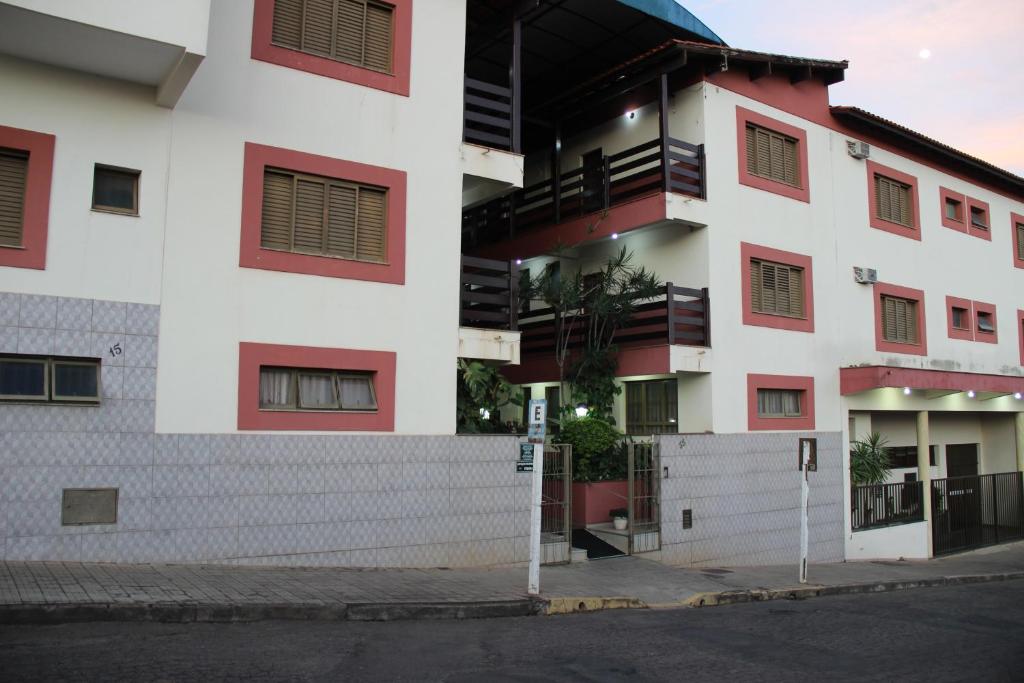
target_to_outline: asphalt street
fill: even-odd
[[[700,609],[612,611],[568,616],[434,622],[352,623],[265,622],[250,624],[137,624],[98,623],[55,626],[0,626],[0,680],[259,680],[618,681],[787,680],[1024,681],[1024,580],[997,583]]]

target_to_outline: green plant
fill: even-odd
[[[626,476],[627,459],[624,451],[623,434],[607,421],[597,417],[589,417],[567,419],[563,422],[559,441],[573,445],[573,481],[588,482],[621,479]]]
[[[879,432],[872,432],[865,440],[854,441],[851,445],[850,460],[851,481],[855,485],[871,485],[883,483],[888,477],[891,466],[889,456],[889,450],[886,446],[887,441]]]
[[[460,358],[458,366],[457,403],[457,431],[461,433],[490,433],[508,431],[501,421],[500,414],[502,408],[509,405],[522,406],[522,391],[513,385],[495,368],[476,361],[467,361]]]
[[[614,519],[617,518],[628,518],[628,510],[625,508],[616,508],[609,511],[609,516]]]

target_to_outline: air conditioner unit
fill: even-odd
[[[869,158],[871,149],[868,143],[858,141],[848,140],[847,143],[847,150],[849,155],[856,159],[865,159]]]
[[[855,281],[860,284],[872,284],[877,283],[878,279],[876,270],[871,268],[854,267],[853,269]]]

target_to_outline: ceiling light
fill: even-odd
[[[967,393],[968,398],[975,398],[975,394],[976,395],[974,390],[968,390]]]
[[[1013,395],[1015,399],[1020,400],[1022,399],[1022,394],[1021,392],[1017,392]]]
[[[516,265],[521,265],[522,263],[522,259],[518,258],[515,261]]]
[[[912,391],[910,387],[904,387],[903,391],[904,395],[911,395]]]
[[[620,237],[619,236],[617,232],[615,232],[611,234],[611,239],[616,240]]]

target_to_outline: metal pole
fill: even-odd
[[[530,552],[528,586],[528,594],[537,596],[540,592],[540,578],[539,574],[540,562],[543,468],[544,444],[534,444],[531,515],[530,540]]]
[[[809,541],[808,518],[809,489],[808,474],[808,467],[811,447],[810,442],[804,441],[801,456],[802,467],[801,490],[801,520],[799,582],[803,584],[807,583],[807,566]]]

